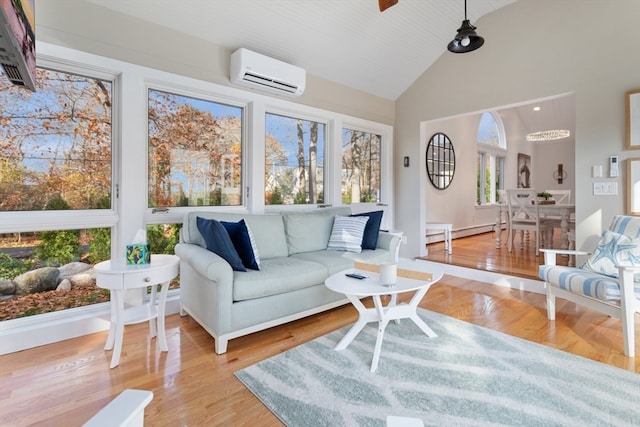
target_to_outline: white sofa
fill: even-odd
[[[228,340],[317,313],[347,303],[345,296],[328,290],[324,284],[325,279],[332,274],[352,267],[355,260],[373,263],[394,261],[401,237],[376,230],[378,237],[376,249],[363,249],[360,253],[326,249],[330,237],[335,216],[350,216],[350,207],[338,207],[272,214],[250,214],[199,212],[190,212],[185,217],[180,240],[174,251],[180,258],[181,315],[191,315],[215,340],[215,353],[220,354],[227,352]],[[259,270],[235,271],[226,260],[206,248],[206,243],[197,226],[197,217],[219,221],[236,222],[244,219],[253,236],[260,261]]]

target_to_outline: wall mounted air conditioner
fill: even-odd
[[[257,53],[244,48],[240,48],[231,55],[230,62],[230,79],[233,83],[271,93],[293,97],[302,95],[305,89],[306,73],[304,69]]]

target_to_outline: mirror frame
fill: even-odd
[[[635,89],[625,93],[626,103],[626,146],[627,149],[640,149],[640,89]]]
[[[430,181],[435,188],[442,190],[448,188],[453,180],[455,173],[455,152],[453,144],[448,136],[441,132],[436,132],[429,140],[426,150],[426,170]]]

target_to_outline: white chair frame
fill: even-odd
[[[556,297],[562,298],[591,309],[621,320],[624,346],[624,354],[629,357],[635,357],[635,312],[640,313],[640,303],[634,294],[634,274],[640,273],[640,266],[617,266],[619,273],[620,288],[621,296],[620,305],[567,291],[558,287],[545,283],[547,306],[547,316],[549,320],[555,320],[556,308]],[[553,249],[540,249],[544,253],[545,265],[556,265],[556,255],[563,255],[575,256],[580,255],[590,255],[584,251]]]

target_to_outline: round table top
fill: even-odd
[[[129,265],[125,264],[124,258],[120,260],[108,260],[100,262],[94,266],[94,270],[98,273],[107,274],[119,274],[137,271],[141,271],[158,269],[173,265],[177,265],[179,262],[179,257],[175,255],[155,254],[151,254],[151,262],[148,264]]]
[[[412,291],[431,285],[441,279],[443,275],[443,269],[439,266],[424,261],[404,259],[402,257],[397,264],[398,269],[402,269],[429,273],[433,276],[432,280],[428,281],[402,277],[398,276],[396,284],[392,286],[385,286],[379,283],[379,273],[353,268],[338,272],[326,279],[325,285],[333,291],[345,294],[359,296],[389,295]],[[346,274],[356,272],[368,276],[366,279],[357,279],[345,276]]]

